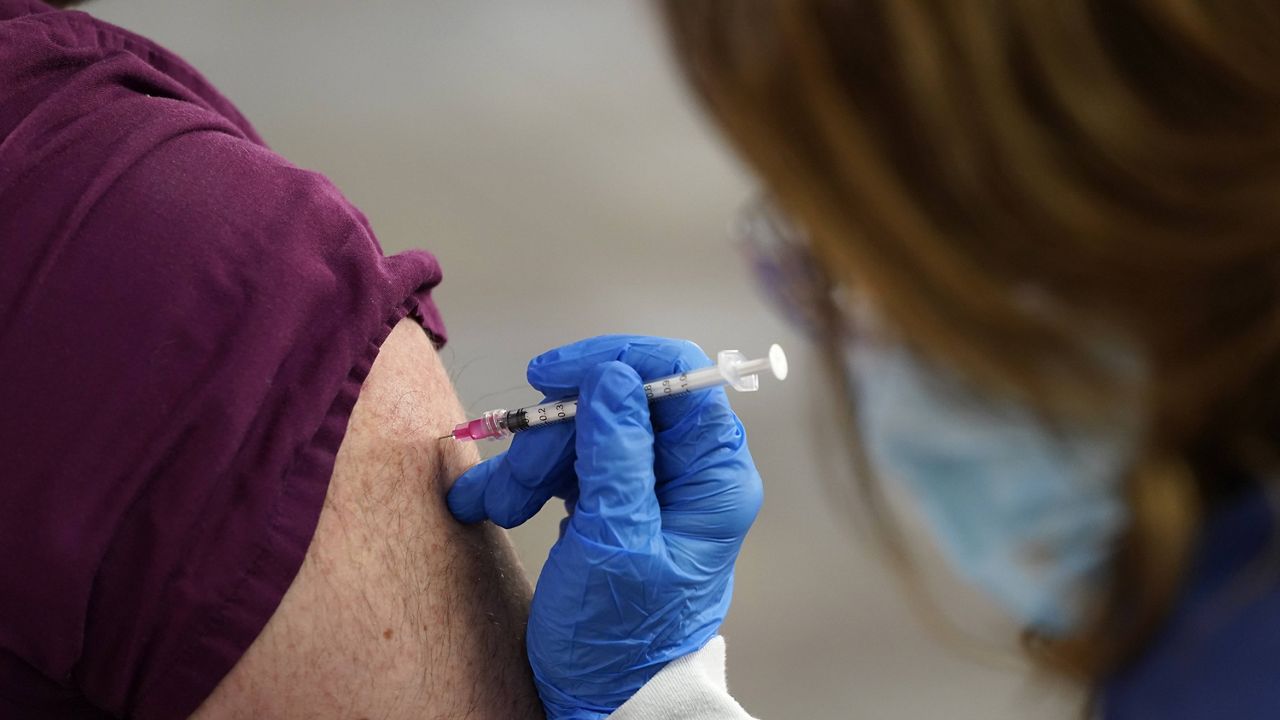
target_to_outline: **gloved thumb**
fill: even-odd
[[[581,384],[577,419],[576,462],[579,495],[570,523],[571,528],[586,539],[604,546],[638,550],[647,547],[661,531],[661,514],[655,491],[654,460],[654,437],[642,381],[634,369],[622,362],[612,361],[597,365],[588,371]]]
[[[509,529],[521,524],[534,515],[553,496],[569,497],[573,492],[572,459],[574,429],[571,423],[516,435],[508,451],[474,466],[457,479],[447,496],[449,511],[462,523],[475,523],[486,519]]]

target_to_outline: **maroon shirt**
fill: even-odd
[[[441,278],[435,258],[421,251],[384,258],[364,217],[323,176],[294,167],[269,150],[241,115],[185,62],[143,38],[80,13],[54,10],[35,0],[0,0],[0,718],[183,718],[196,709],[255,639],[294,578],[310,542],[350,411],[381,342],[399,319],[413,314],[438,343],[445,333],[428,292]]]

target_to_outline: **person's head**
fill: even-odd
[[[1280,44],[1280,6],[1267,3],[1209,3],[1151,0],[953,2],[949,0],[662,0],[676,53],[693,87],[784,211],[804,229],[821,272],[838,293],[868,301],[917,354],[953,369],[984,392],[1030,404],[1048,426],[1112,416],[1121,400],[1141,427],[1120,480],[1128,518],[1111,557],[1103,606],[1068,637],[1036,644],[1038,658],[1079,677],[1094,680],[1141,651],[1177,594],[1198,522],[1245,477],[1262,482],[1280,469]],[[846,343],[840,302],[817,292],[832,354]]]

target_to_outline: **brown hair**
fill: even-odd
[[[944,361],[985,390],[1029,400],[1046,420],[1096,417],[1122,391],[1140,405],[1144,435],[1124,484],[1131,520],[1115,548],[1105,600],[1085,627],[1068,639],[1031,638],[1028,649],[1046,666],[1092,683],[1142,651],[1176,599],[1200,519],[1217,500],[1238,490],[1242,478],[1263,478],[1280,468],[1280,42],[1280,3],[1204,3],[1193,0],[995,0],[661,0],[674,48],[696,92],[784,209],[808,231],[812,251],[832,286],[859,288],[919,352]],[[1099,338],[1121,338],[1142,360],[1142,383],[1117,376]],[[823,294],[829,356],[839,352],[843,318]],[[880,528],[894,536],[894,526],[877,511]]]

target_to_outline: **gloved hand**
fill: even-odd
[[[639,336],[610,336],[590,339],[543,354],[529,363],[528,382],[550,399],[579,395],[577,422],[517,434],[507,452],[474,467],[459,479],[447,497],[451,512],[464,523],[489,519],[505,528],[519,525],[537,512],[552,495],[564,498],[569,512],[536,586],[527,633],[528,652],[537,685],[550,720],[602,718],[615,710],[670,661],[700,649],[715,635],[730,605],[735,557],[762,501],[762,483],[747,450],[744,432],[721,387],[648,404],[641,381],[711,365],[709,360],[693,343]]]

